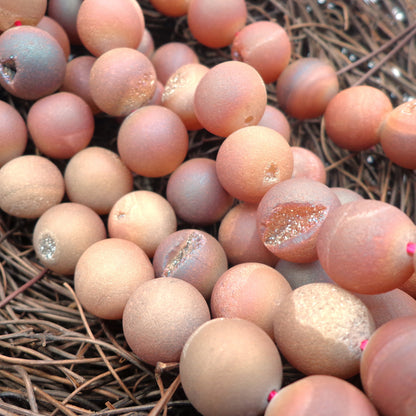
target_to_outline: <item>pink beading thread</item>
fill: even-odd
[[[368,343],[368,339],[364,340],[360,343],[360,349],[363,351],[367,345]]]
[[[272,390],[269,394],[267,399],[269,403],[272,400],[277,393],[277,391],[276,390]]]
[[[410,242],[409,242],[406,247],[406,250],[408,254],[415,254],[416,250],[416,243]]]

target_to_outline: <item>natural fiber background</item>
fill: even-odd
[[[155,369],[140,362],[129,350],[122,335],[120,322],[104,322],[83,312],[73,293],[71,277],[64,277],[48,272],[42,277],[42,268],[36,261],[31,245],[31,238],[34,222],[12,218],[0,212],[0,384],[0,415],[144,415],[148,414],[187,415],[198,414],[187,401],[178,384],[176,366]],[[249,20],[273,20],[285,27],[293,41],[293,59],[303,56],[327,57],[337,69],[342,87],[363,83],[380,88],[388,94],[395,105],[416,96],[415,67],[416,4],[411,0],[357,0],[353,1],[297,0],[248,0]],[[316,152],[325,163],[328,173],[328,185],[349,187],[367,198],[384,200],[401,208],[416,222],[416,189],[415,172],[396,167],[385,158],[379,145],[358,155],[339,149],[327,140],[320,119],[303,121],[291,120],[292,130],[291,144],[304,146]],[[184,41],[196,50],[202,63],[210,66],[230,58],[229,49],[212,50],[197,44],[189,32],[185,17],[177,19],[166,18],[154,11],[147,1],[139,0],[145,12],[147,26],[154,37],[157,46],[169,41]],[[204,131],[190,134],[191,148],[189,157],[200,156],[215,157],[220,141]],[[107,116],[97,116],[93,144],[114,148],[118,124]],[[137,177],[135,187],[164,193],[166,179],[146,179]],[[0,98],[14,104],[25,118],[31,103],[16,99],[0,90]],[[303,376],[286,364],[284,372],[284,385]],[[276,103],[273,85],[268,85],[270,103]],[[3,300],[18,289],[23,292],[10,301]],[[25,290],[23,285],[35,278],[40,278],[33,286]],[[214,226],[208,230],[215,235],[218,227]],[[351,381],[359,386],[359,377]],[[36,151],[30,144],[27,152]],[[80,48],[75,54],[86,53]]]

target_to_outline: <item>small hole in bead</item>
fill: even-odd
[[[16,75],[17,70],[16,65],[16,60],[15,56],[11,56],[7,59],[3,60],[0,64],[0,74],[7,83],[12,83]]]

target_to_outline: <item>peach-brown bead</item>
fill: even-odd
[[[202,126],[214,135],[225,137],[240,128],[254,125],[259,122],[265,110],[267,102],[267,95],[264,82],[256,70],[246,63],[235,61],[228,61],[216,65],[209,70],[200,81],[195,92],[194,102],[196,115]]]
[[[147,105],[157,105],[162,106],[162,97],[164,89],[164,88],[163,84],[159,81],[157,79],[156,84],[156,88],[154,93],[152,97],[146,104]]]
[[[8,92],[14,96],[27,100],[35,100],[53,93],[59,88],[63,81],[65,73],[66,63],[66,59],[63,50],[55,38],[43,30],[33,26],[16,26],[7,30],[0,35],[0,85]]]
[[[280,351],[291,364],[305,375],[324,374],[346,379],[358,374],[360,365],[361,353],[361,343],[369,339],[375,328],[374,321],[368,309],[360,299],[348,291],[330,283],[312,283],[302,286],[289,293],[280,303],[276,309],[274,320],[274,337]]]
[[[106,238],[91,245],[83,252],[77,263],[74,274],[74,286],[76,295],[85,309],[99,318],[113,320],[122,318],[124,308],[130,296],[139,285],[155,277],[154,271],[150,260],[141,248],[132,242],[126,240],[114,238]]]
[[[207,303],[201,294],[190,284],[182,280],[171,277],[165,277],[148,280],[137,287],[128,300],[122,317],[123,331],[126,341],[134,353],[143,361],[154,366],[159,362],[173,363],[178,362],[184,345],[191,334],[199,327],[210,319],[210,312]]]
[[[206,66],[196,63],[190,63],[182,66],[173,73],[166,82],[162,97],[162,104],[179,115],[188,130],[197,130],[202,128],[202,126],[195,114],[194,105],[194,99],[195,91],[201,79],[210,70]]]
[[[120,127],[117,139],[117,143],[118,151],[123,162],[134,172],[140,175],[150,177],[161,177],[171,173],[182,163],[186,156],[188,148],[188,133],[183,123],[177,114],[165,107],[154,105],[147,105],[137,110],[131,114],[125,119]]]
[[[365,303],[373,317],[377,328],[389,321],[396,318],[413,315],[416,316],[416,300],[400,289],[392,289],[394,290],[384,293],[371,295],[355,294]]]
[[[91,208],[100,215],[108,214],[113,206],[119,198],[133,190],[133,177],[131,172],[124,164],[116,153],[101,147],[92,146],[82,150],[72,157],[68,162],[66,166],[64,176],[66,192],[71,201],[83,204]]]
[[[11,105],[4,101],[0,101],[0,168],[6,163],[16,157],[21,156],[24,152],[27,144],[28,134],[26,124],[23,118],[17,110]]]
[[[330,212],[340,205],[338,198],[328,187],[320,182],[305,178],[292,178],[274,185],[264,196],[259,204],[257,212],[257,223],[260,236],[265,246],[278,257],[292,262],[307,263],[318,259],[316,244],[319,233]]]
[[[354,201],[359,199],[363,199],[363,196],[362,196],[357,192],[347,188],[341,187],[331,187],[331,189],[337,196],[341,203],[342,204],[343,204]]]
[[[407,252],[407,244],[416,241],[416,226],[408,216],[398,208],[383,201],[361,199],[342,205],[330,213],[321,228],[317,242],[318,255],[322,266],[331,278],[339,285],[357,293],[370,294],[382,293],[395,289],[409,279],[414,270],[413,255]]]
[[[136,49],[139,45],[143,34],[145,24],[142,10],[139,4],[133,0],[84,0],[79,9],[77,17],[77,30],[80,38],[83,44],[94,56],[98,56],[112,49],[124,47]]]
[[[143,54],[137,50],[123,47],[125,48],[116,48],[108,51],[99,56],[93,65],[90,72],[90,92],[94,102],[104,112],[113,116],[126,116],[135,110],[147,103],[154,95],[156,88],[156,72],[150,60]]]
[[[45,14],[47,6],[47,0],[0,0],[0,32],[5,31],[13,26],[15,22],[19,22],[23,25],[28,25],[35,26]]]
[[[168,181],[166,192],[166,197],[174,209],[178,217],[190,224],[199,224],[203,225],[212,224],[220,220],[232,205],[234,198],[225,191],[218,179],[216,171],[216,161],[205,158],[195,158],[184,162],[172,173]]]
[[[77,262],[85,250],[90,246],[96,242],[106,238],[106,231],[105,226],[99,215],[89,208],[81,204],[69,202],[61,203],[50,208],[42,214],[36,223],[33,234],[33,246],[36,254],[40,262],[46,267],[55,272],[63,274],[70,275],[74,273]]]
[[[361,378],[364,389],[370,399],[375,405],[382,415],[391,416],[413,416],[416,411],[416,380],[414,376],[416,371],[414,356],[416,344],[416,316],[393,319],[382,326],[371,336],[363,352],[360,369]]]
[[[313,415],[328,416],[332,415],[347,416],[377,416],[378,414],[374,406],[365,394],[358,388],[351,383],[337,377],[325,375],[311,375],[297,381],[286,386],[277,392],[266,409],[265,416],[306,416]]]
[[[271,128],[275,130],[280,133],[289,143],[291,134],[291,127],[289,122],[285,114],[281,111],[275,107],[271,105],[266,105],[266,107],[262,117],[257,125]]]
[[[263,330],[253,323],[239,318],[215,318],[201,325],[188,339],[183,349],[180,360],[179,367],[181,382],[186,395],[191,403],[203,416],[258,415],[263,414],[268,404],[267,397],[272,390],[279,390],[282,380],[282,365],[280,355],[273,341]]]
[[[232,59],[242,61],[248,63],[256,69],[262,77],[266,84],[276,81],[281,73],[289,63],[291,52],[291,43],[288,35],[284,28],[275,22],[269,21],[257,21],[246,26],[239,31],[234,38],[231,48],[231,55]]]
[[[286,113],[298,119],[307,119],[321,116],[324,112],[329,102],[337,93],[339,89],[338,79],[335,70],[329,62],[316,58],[300,58],[287,66],[280,75],[277,81],[276,91],[279,107]]]
[[[100,112],[100,110],[92,99],[90,89],[90,84],[89,82],[91,69],[96,60],[96,57],[84,55],[86,56],[78,56],[68,62],[66,68],[65,76],[61,87],[61,91],[70,92],[79,96],[89,105],[93,113],[96,114]]]
[[[149,30],[145,28],[143,34],[141,41],[137,49],[149,58],[153,55],[155,48],[153,37]]]
[[[110,237],[123,238],[132,241],[144,250],[149,257],[153,257],[155,251],[158,246],[167,236],[176,231],[177,223],[175,213],[168,201],[160,195],[151,191],[140,190],[133,191],[121,197],[114,205],[108,216],[108,231]]]
[[[76,23],[78,12],[83,0],[48,0],[48,15],[58,22],[65,30],[68,35],[71,44],[76,45],[80,45],[81,41],[78,34]]]
[[[273,328],[273,321],[276,308],[284,297],[291,291],[291,287],[285,278],[277,271],[272,267],[259,263],[249,262],[233,266],[223,273],[217,281],[213,289],[210,303],[213,318],[238,318],[245,319],[254,323],[264,330],[272,339],[274,337]]]
[[[244,0],[191,0],[188,9],[187,17],[189,28],[193,36],[202,44],[211,48],[221,48],[230,45],[237,32],[245,26],[247,17],[247,8]]]
[[[240,200],[251,203],[258,203],[265,193],[274,185],[291,178],[293,169],[293,155],[290,147],[285,138],[273,129],[261,126],[250,126],[238,130],[229,135],[223,142],[218,150],[216,162],[217,174],[220,182],[227,192]]]
[[[387,115],[380,128],[379,134],[381,145],[386,156],[393,162],[402,167],[409,169],[416,169],[416,100],[412,100],[396,107]]]
[[[260,238],[258,233],[256,220],[257,208],[256,204],[240,203],[234,207],[225,215],[220,224],[218,231],[218,239],[226,252],[229,263],[234,265],[246,262],[255,262],[265,264],[273,267],[278,261],[277,257],[266,248]]]
[[[289,283],[293,290],[301,286],[311,283],[334,283],[327,274],[322,267],[319,260],[307,263],[296,263],[281,259],[279,259],[275,267],[275,269],[281,273]]]
[[[23,218],[37,218],[45,212],[49,208],[61,202],[64,196],[65,190],[64,180],[60,171],[54,163],[45,157],[34,155],[22,155],[11,160],[5,164],[0,169],[0,208],[10,215]]]
[[[371,86],[360,85],[347,88],[337,93],[328,104],[324,114],[325,129],[328,136],[334,143],[340,147],[353,151],[359,151],[367,149],[380,142],[379,131],[380,126],[387,114],[391,112],[393,108],[389,98],[383,91]]]
[[[209,299],[213,288],[219,277],[226,271],[228,266],[225,252],[219,242],[211,235],[203,231],[194,229],[182,229],[171,234],[162,241],[157,248],[153,260],[153,266],[155,270],[156,277],[173,277],[181,279],[191,284],[203,295],[205,299]]]
[[[154,8],[164,15],[172,17],[178,17],[186,15],[189,6],[190,0],[150,0],[150,2]]]
[[[299,178],[307,178],[326,184],[326,178],[327,177],[325,167],[322,161],[315,153],[308,149],[298,146],[292,146],[291,148],[292,150],[294,163],[292,177]]]
[[[29,111],[27,119],[28,130],[34,143],[41,152],[50,157],[60,159],[67,159],[86,147],[90,142],[94,132],[95,122],[91,109],[85,101],[77,95],[67,92],[60,92],[44,97],[35,102]]]
[[[57,21],[48,16],[43,16],[41,20],[38,22],[37,27],[44,30],[56,39],[60,45],[62,49],[67,61],[71,52],[69,39],[64,29]]]
[[[151,57],[151,61],[156,71],[158,80],[163,84],[165,84],[171,75],[181,67],[187,64],[196,64],[200,62],[198,56],[191,47],[184,43],[176,42],[168,42],[157,48]]]
[[[411,296],[416,299],[416,272],[414,272],[409,279],[406,280],[399,288],[404,291]]]

